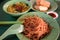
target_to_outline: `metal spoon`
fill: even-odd
[[[13,34],[17,34],[23,32],[24,28],[24,26],[19,24],[15,24],[13,25],[8,29],[7,30],[7,31],[0,36],[0,40],[2,40],[7,36]]]

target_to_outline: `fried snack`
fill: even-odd
[[[27,11],[29,8],[29,7],[26,3],[20,2],[18,2],[12,5],[9,5],[7,9],[7,11],[12,13],[21,12],[19,13]]]

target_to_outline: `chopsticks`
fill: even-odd
[[[0,21],[0,24],[22,24],[24,22],[20,21]]]

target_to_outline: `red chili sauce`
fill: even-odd
[[[52,16],[54,18],[57,16],[53,13],[49,13],[48,15]]]

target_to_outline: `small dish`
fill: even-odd
[[[46,13],[54,18],[52,19],[57,19],[58,17],[58,13],[56,12],[51,11]]]
[[[7,13],[14,16],[18,16],[24,14],[30,10],[30,6],[31,6],[30,2],[25,0],[24,1],[22,0],[12,0],[10,1],[9,1],[3,5],[3,10]],[[9,5],[12,5],[18,2],[21,2],[27,4],[29,6],[29,10],[28,8],[27,10],[23,12],[13,13],[7,11],[7,9]]]
[[[46,11],[44,11],[42,12],[54,11],[58,8],[58,6],[56,2],[51,0],[46,0],[49,1],[51,3],[51,7]],[[36,11],[39,11],[40,13],[40,11],[33,8],[33,7],[36,3],[36,2],[35,0],[33,4],[32,2],[32,9]]]

